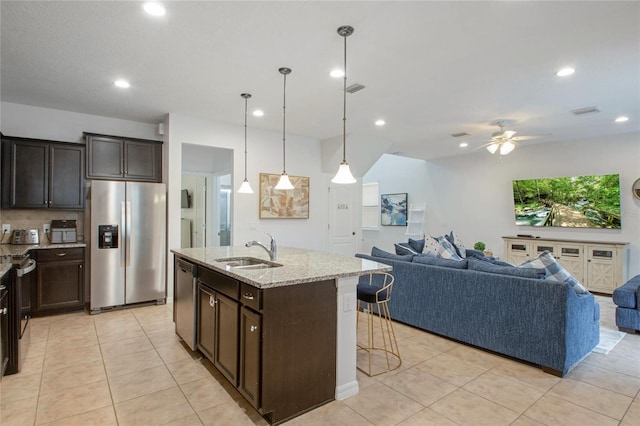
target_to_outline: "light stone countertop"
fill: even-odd
[[[333,254],[326,252],[286,247],[278,247],[278,259],[274,262],[283,265],[279,267],[253,270],[247,270],[232,268],[216,259],[240,257],[251,257],[269,261],[269,257],[263,249],[259,247],[232,246],[228,247],[187,248],[170,250],[176,255],[259,288],[270,288],[340,278],[364,275],[374,272],[391,271],[391,266],[364,259]]]

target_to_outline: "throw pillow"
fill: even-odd
[[[439,250],[439,256],[448,259],[459,260],[463,260],[458,254],[455,248],[444,236],[439,236],[435,238],[439,244],[442,248],[442,250]]]
[[[526,261],[518,266],[521,268],[544,268],[546,272],[545,279],[552,280],[569,284],[577,294],[589,294],[589,292],[581,283],[559,264],[550,252],[545,251],[536,258]]]
[[[395,249],[395,253],[398,255],[414,255],[419,254],[407,243],[398,243],[394,244]]]
[[[467,248],[465,251],[466,257],[476,257],[480,258],[485,257],[483,252],[479,250],[471,249]]]
[[[498,274],[507,275],[524,278],[539,279],[545,279],[545,270],[542,268],[521,268],[514,266],[506,266],[498,265],[475,258],[468,258],[468,268],[474,270]]]
[[[457,253],[461,258],[465,258],[466,256],[466,249],[463,243],[455,232],[452,230],[449,234],[444,236],[454,247],[455,248]]]
[[[425,245],[422,252],[424,254],[429,254],[434,256],[438,256],[439,252],[443,250],[442,246],[439,244],[437,240],[432,237],[428,237],[430,238],[425,238]]]
[[[421,254],[414,256],[413,261],[415,263],[425,264],[435,266],[446,267],[460,269],[467,269],[467,259],[461,260],[455,260],[438,257],[431,255],[424,254]]]
[[[409,246],[410,246],[418,253],[422,253],[425,246],[425,238],[424,238],[420,240],[416,240],[409,238],[408,241]]]
[[[399,255],[385,251],[374,246],[371,251],[371,256],[376,257],[400,261],[411,262],[414,256],[415,255]]]

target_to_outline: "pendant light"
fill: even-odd
[[[286,172],[286,139],[285,135],[286,123],[286,76],[291,73],[292,69],[284,67],[279,69],[279,71],[284,77],[283,102],[283,172],[280,177],[278,184],[274,188],[280,190],[284,190],[295,189],[291,182],[287,173]]]
[[[245,100],[244,121],[244,178],[243,182],[237,193],[253,194],[253,191],[247,178],[247,106],[248,100],[253,95],[246,93],[241,94],[241,96]]]
[[[343,94],[343,159],[340,164],[338,172],[332,180],[333,183],[342,184],[351,184],[356,182],[356,180],[353,176],[350,170],[349,165],[346,160],[346,103],[347,71],[346,67],[347,53],[347,37],[353,33],[354,28],[350,26],[342,26],[337,29],[337,33],[344,38],[344,61]]]

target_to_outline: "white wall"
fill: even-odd
[[[52,109],[2,102],[0,106],[0,128],[4,135],[20,137],[33,138],[67,142],[83,142],[83,132],[87,132],[144,139],[161,140],[161,136],[157,134],[157,124],[152,124],[111,118]]]
[[[640,274],[640,201],[632,197],[631,186],[640,176],[640,134],[636,132],[614,137],[547,144],[521,145],[501,160],[483,150],[469,155],[426,162],[423,171],[415,170],[415,160],[406,159],[405,163],[376,165],[372,170],[382,166],[385,171],[377,174],[381,184],[381,193],[389,190],[382,186],[386,179],[394,183],[393,191],[410,193],[415,192],[418,186],[416,181],[423,180],[427,205],[434,211],[438,223],[434,223],[433,215],[427,219],[429,233],[433,236],[454,228],[467,245],[471,246],[475,241],[482,240],[498,256],[503,256],[502,236],[523,233],[549,237],[603,241],[629,242],[629,277]],[[585,175],[593,174],[620,174],[622,226],[621,230],[599,229],[541,228],[515,226],[514,221],[511,182],[515,179]],[[383,236],[381,243],[385,245],[389,239]],[[385,156],[381,161],[388,161]]]

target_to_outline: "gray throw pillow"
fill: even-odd
[[[468,258],[468,268],[474,270],[498,274],[507,275],[524,278],[539,279],[544,279],[545,275],[545,270],[542,268],[521,268],[513,266],[506,266],[496,265],[474,258]]]

